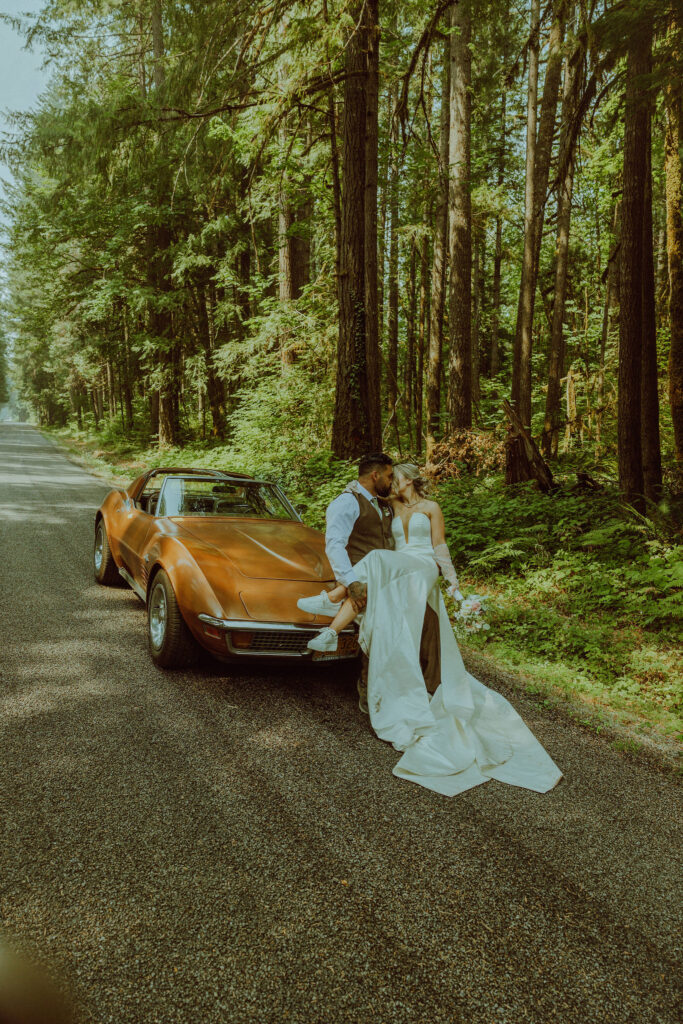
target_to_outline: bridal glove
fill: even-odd
[[[444,542],[434,546],[434,556],[444,578],[449,583],[448,592],[456,602],[465,600],[459,589],[459,581],[453,565],[448,547]]]

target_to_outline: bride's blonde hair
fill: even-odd
[[[411,481],[414,487],[416,492],[420,498],[426,498],[430,492],[430,485],[427,479],[421,475],[419,469],[415,464],[407,463],[394,464],[394,475],[400,473],[403,477]],[[396,492],[396,475],[394,481],[394,489]]]

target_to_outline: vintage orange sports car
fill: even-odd
[[[297,609],[297,598],[314,595],[333,586],[333,575],[325,553],[323,535],[304,524],[278,485],[227,471],[162,468],[145,472],[125,490],[110,491],[95,516],[94,571],[97,582],[112,586],[124,580],[147,606],[149,655],[162,668],[183,667],[192,661],[199,645],[221,660],[311,658],[331,657],[308,651],[307,643],[325,621]],[[359,654],[354,629],[345,630],[331,660],[352,659]]]

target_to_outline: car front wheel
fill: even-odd
[[[94,575],[97,582],[103,585],[112,586],[120,583],[120,575],[109,546],[104,520],[100,519],[96,526],[94,548]]]
[[[162,668],[185,668],[193,662],[196,654],[196,645],[180,611],[171,582],[165,571],[161,570],[154,577],[148,599],[148,643],[150,655],[155,664]]]

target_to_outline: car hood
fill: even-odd
[[[175,520],[187,538],[187,547],[193,549],[193,555],[206,570],[210,566],[202,564],[216,559],[217,554],[222,555],[220,571],[225,571],[226,561],[242,575],[249,578],[305,581],[333,579],[333,574],[325,554],[324,537],[318,532],[298,522],[288,521],[205,519],[196,518],[189,520]],[[207,559],[206,545],[213,549],[212,558]],[[193,544],[191,538],[198,543]]]

